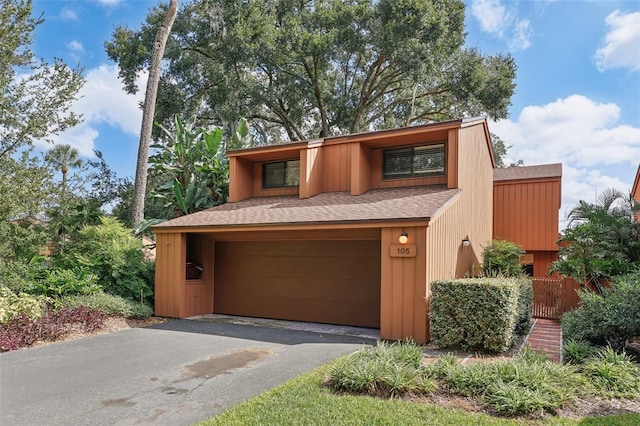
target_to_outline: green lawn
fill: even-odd
[[[628,426],[640,424],[640,415],[635,414],[601,418],[590,418],[578,420],[555,418],[543,421],[498,418],[482,414],[444,408],[433,405],[417,404],[400,400],[386,400],[363,396],[337,396],[321,384],[329,371],[331,365],[325,365],[234,407],[218,416],[201,423],[201,425],[342,425],[518,425],[526,424],[563,425],[613,425]]]

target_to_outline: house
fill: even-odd
[[[155,313],[160,316],[179,317],[216,313],[380,328],[380,338],[396,340],[410,338],[420,342],[428,341],[429,283],[437,279],[466,276],[481,260],[482,249],[494,237],[494,160],[486,119],[474,118],[234,151],[229,153],[230,169],[229,203],[154,226],[157,239]],[[554,229],[544,231],[544,237],[554,235],[550,243],[523,238],[534,259],[543,258],[557,238],[557,210],[555,200],[558,193],[528,192],[527,197],[554,197],[553,202],[541,204],[536,198],[529,201],[533,209],[555,209],[555,222],[535,218],[534,222]],[[527,169],[532,173],[496,179],[496,186],[537,186],[551,179],[559,183],[557,166],[550,169]],[[510,229],[503,237],[511,239]],[[501,215],[512,214],[507,208]]]
[[[502,239],[514,242],[527,252],[521,258],[521,263],[532,277],[546,277],[551,263],[558,259],[559,219],[559,211],[561,204],[561,186],[562,164],[549,164],[545,165],[501,168],[494,169],[493,209],[493,235],[495,239]]]

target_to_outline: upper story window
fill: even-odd
[[[383,151],[383,179],[390,179],[412,177],[420,177],[436,175],[443,175],[445,171],[445,151],[444,144],[439,144],[435,145],[420,146],[396,149],[391,149]]]
[[[300,160],[289,160],[263,164],[263,188],[268,189],[275,188],[298,187],[300,178]]]

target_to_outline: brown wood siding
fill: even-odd
[[[353,241],[276,241],[216,242],[214,308],[216,313],[372,327],[380,327],[380,241]]]
[[[551,275],[547,274],[552,263],[558,259],[558,251],[530,251],[526,254],[533,254],[533,261],[534,277],[545,277],[560,278],[559,274],[555,273]]]
[[[444,175],[428,177],[416,178],[393,179],[385,180],[382,175],[383,149],[376,149],[371,151],[371,173],[370,178],[372,188],[388,188],[412,186],[446,184],[446,169]]]
[[[318,147],[306,149],[301,151],[300,178],[300,190],[299,192],[300,198],[308,198],[318,194],[321,192],[321,179],[322,149]]]
[[[560,178],[549,180],[516,182],[518,181],[498,182],[494,185],[494,238],[512,241],[528,251],[553,251],[557,250],[556,242],[559,237],[559,224],[558,214],[560,206]]]
[[[238,157],[231,157],[229,164],[229,202],[234,202],[243,200],[249,198],[253,195],[253,165],[248,161]]]
[[[160,316],[181,318],[185,316],[185,281],[186,269],[185,265],[186,247],[186,234],[176,233],[157,234],[156,245],[155,295],[155,315]]]
[[[448,137],[447,146],[446,144],[447,166],[446,174],[447,176],[447,187],[451,189],[458,188],[458,131],[450,131]]]
[[[487,146],[486,136],[482,125],[476,125],[460,129],[458,137],[458,187],[462,189],[461,200],[463,212],[459,224],[470,242],[473,253],[478,254],[482,253],[483,249],[492,239],[492,229],[493,207],[492,199],[493,187],[493,167],[492,158]],[[477,257],[481,261],[481,254]],[[455,138],[451,134],[450,139]]]
[[[371,180],[372,156],[370,148],[361,143],[352,143],[351,190],[351,195],[359,195],[366,192],[371,189]]]
[[[264,189],[262,183],[262,163],[255,163],[253,166],[254,169],[253,174],[254,178],[253,183],[253,196],[256,197],[276,196],[289,195],[297,195],[299,191],[298,187],[277,188],[271,189]]]
[[[214,244],[210,237],[205,234],[187,234],[187,244],[186,261],[195,263],[203,268],[200,278],[186,280],[185,308],[186,316],[190,316],[213,313],[213,278]]]
[[[380,337],[384,339],[399,340],[410,338],[417,342],[427,342],[426,263],[426,227],[393,227],[381,229],[381,280]],[[398,238],[403,232],[407,233],[409,240],[407,244],[416,246],[416,257],[390,257],[390,246],[398,243]]]
[[[322,147],[321,176],[321,192],[339,192],[351,190],[351,147],[347,144],[336,144]]]

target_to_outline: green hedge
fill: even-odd
[[[432,341],[441,347],[459,347],[464,349],[481,350],[489,352],[501,352],[507,350],[512,344],[517,332],[527,332],[530,325],[532,292],[531,291],[531,280],[519,278],[474,278],[446,281],[437,281],[431,284],[432,294],[430,313],[430,327]]]
[[[602,295],[593,292],[581,290],[579,291],[580,301],[578,308],[564,314],[561,321],[563,334],[566,339],[585,340],[597,346],[603,346],[609,344],[615,348],[620,348],[624,346],[626,340],[632,337],[640,335],[640,271],[616,278],[612,282],[610,287],[604,289]]]

